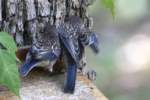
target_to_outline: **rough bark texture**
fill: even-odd
[[[91,81],[90,81],[86,78],[82,76],[78,75],[75,93],[73,94],[66,94],[61,91],[63,91],[64,79],[64,74],[49,76],[49,72],[48,72],[41,70],[34,70],[29,76],[23,79],[22,80],[22,85],[20,90],[20,94],[21,100],[108,100],[92,83]],[[1,93],[0,91],[0,100],[19,100],[19,98],[15,96],[15,95],[10,92],[6,91],[2,91]]]
[[[45,22],[48,22],[57,26],[62,22],[63,22],[65,18],[71,15],[76,15],[81,17],[84,21],[86,26],[91,29],[92,27],[92,23],[91,19],[88,15],[86,11],[86,8],[96,0],[0,0],[0,30],[9,32],[9,33],[13,35],[15,39],[18,46],[21,46],[33,44],[32,43],[34,33],[38,32],[42,26]]]

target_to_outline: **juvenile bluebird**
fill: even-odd
[[[77,68],[81,67],[80,66],[80,61],[82,58],[84,54],[84,46],[89,45],[92,49],[94,52],[98,53],[98,43],[96,35],[91,33],[89,34],[85,34],[89,32],[88,31],[84,26],[84,24],[80,17],[76,16],[72,16],[67,19],[66,19],[64,23],[63,23],[57,28],[59,36],[60,36],[60,40],[61,44],[63,47],[63,49],[66,61],[67,71],[67,76],[66,76],[64,92],[71,93],[73,93],[74,92],[76,76]]]
[[[58,35],[56,27],[51,25],[47,23],[43,29],[43,30],[40,31],[40,33],[38,33],[35,35],[33,44],[29,50],[29,51],[26,58],[25,62],[23,64],[20,69],[20,72],[22,76],[26,76],[33,68],[38,67],[44,67],[48,68],[48,70],[52,71],[53,67],[53,66],[59,57],[61,52],[60,44]]]

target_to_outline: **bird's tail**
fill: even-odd
[[[21,76],[25,77],[26,76],[27,76],[30,71],[35,67],[36,67],[37,61],[35,60],[27,59],[22,66],[21,65],[20,72]]]
[[[67,69],[67,74],[65,82],[64,92],[67,93],[73,93],[75,88],[76,76],[77,68],[76,64],[70,64]]]
[[[92,34],[88,37],[91,39],[89,39],[91,43],[90,44],[91,49],[96,53],[100,52],[99,51],[99,43],[97,35],[93,33],[94,34]]]
[[[80,35],[80,39],[82,43],[82,44],[86,46],[89,45],[91,49],[92,49],[94,53],[98,53],[99,51],[99,43],[97,35],[94,33],[89,33],[91,34],[86,35],[88,34],[85,34],[81,36]]]

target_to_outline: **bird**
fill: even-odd
[[[67,93],[73,93],[75,89],[76,74],[77,70],[77,66],[79,65],[78,63],[82,56],[82,52],[83,52],[80,46],[81,46],[81,42],[80,44],[78,40],[79,34],[76,34],[80,32],[80,27],[83,27],[82,22],[82,21],[79,17],[75,16],[70,16],[72,17],[67,18],[64,23],[60,24],[57,28],[57,31],[59,35],[62,48],[63,48],[63,53],[65,61],[66,67],[67,65],[66,73],[66,77],[64,87],[64,92]]]
[[[95,34],[90,32],[89,34],[89,31],[89,30],[84,27],[84,24],[82,20],[79,16],[71,16],[67,18],[64,23],[60,24],[57,29],[57,31],[59,35],[62,48],[63,48],[65,63],[67,67],[66,73],[66,77],[64,87],[64,92],[67,93],[74,93],[75,87],[76,78],[77,68],[79,68],[80,64],[80,60],[81,60],[84,54],[84,49],[86,45],[89,45],[95,53],[98,53],[98,43],[97,38]],[[86,34],[87,32],[88,34]]]
[[[47,24],[46,24],[44,28],[34,35],[33,43],[31,47],[29,48],[27,56],[25,61],[22,65],[20,69],[20,72],[22,76],[27,76],[30,71],[34,68],[39,66],[44,67],[51,71],[53,70],[53,66],[60,58],[64,60],[60,61],[63,62],[65,64],[66,70],[66,75],[64,83],[64,92],[67,93],[74,93],[75,89],[76,79],[77,69],[82,67],[80,63],[84,55],[85,51],[85,46],[90,46],[92,50],[96,53],[100,52],[99,51],[98,44],[98,39],[95,33],[91,31],[84,26],[84,22],[82,20],[79,16],[71,16],[67,18],[66,18],[64,22],[63,22],[57,27],[53,25]],[[92,74],[91,76],[95,75],[95,72],[92,71],[92,73],[89,72],[88,74]]]
[[[44,27],[40,32],[35,34],[34,41],[31,47],[30,47],[26,57],[25,61],[22,65],[20,69],[20,75],[24,77],[28,75],[28,74],[33,68],[38,67],[44,67],[48,69],[50,71],[54,70],[53,69],[53,66],[56,62],[60,55],[61,51],[60,43],[59,40],[59,36],[58,36],[56,27],[53,25],[48,24],[50,23],[46,23]]]

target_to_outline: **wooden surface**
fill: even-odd
[[[76,85],[76,90],[74,94],[65,94],[62,92],[64,80],[64,74],[56,75],[51,75],[47,72],[42,70],[35,70],[27,77],[22,79],[22,85],[20,90],[21,100],[108,100],[93,84],[92,82],[87,79],[87,78],[80,75],[79,74],[77,80]],[[0,100],[19,100],[19,98],[15,96],[10,92],[5,90],[4,90],[0,92]]]

